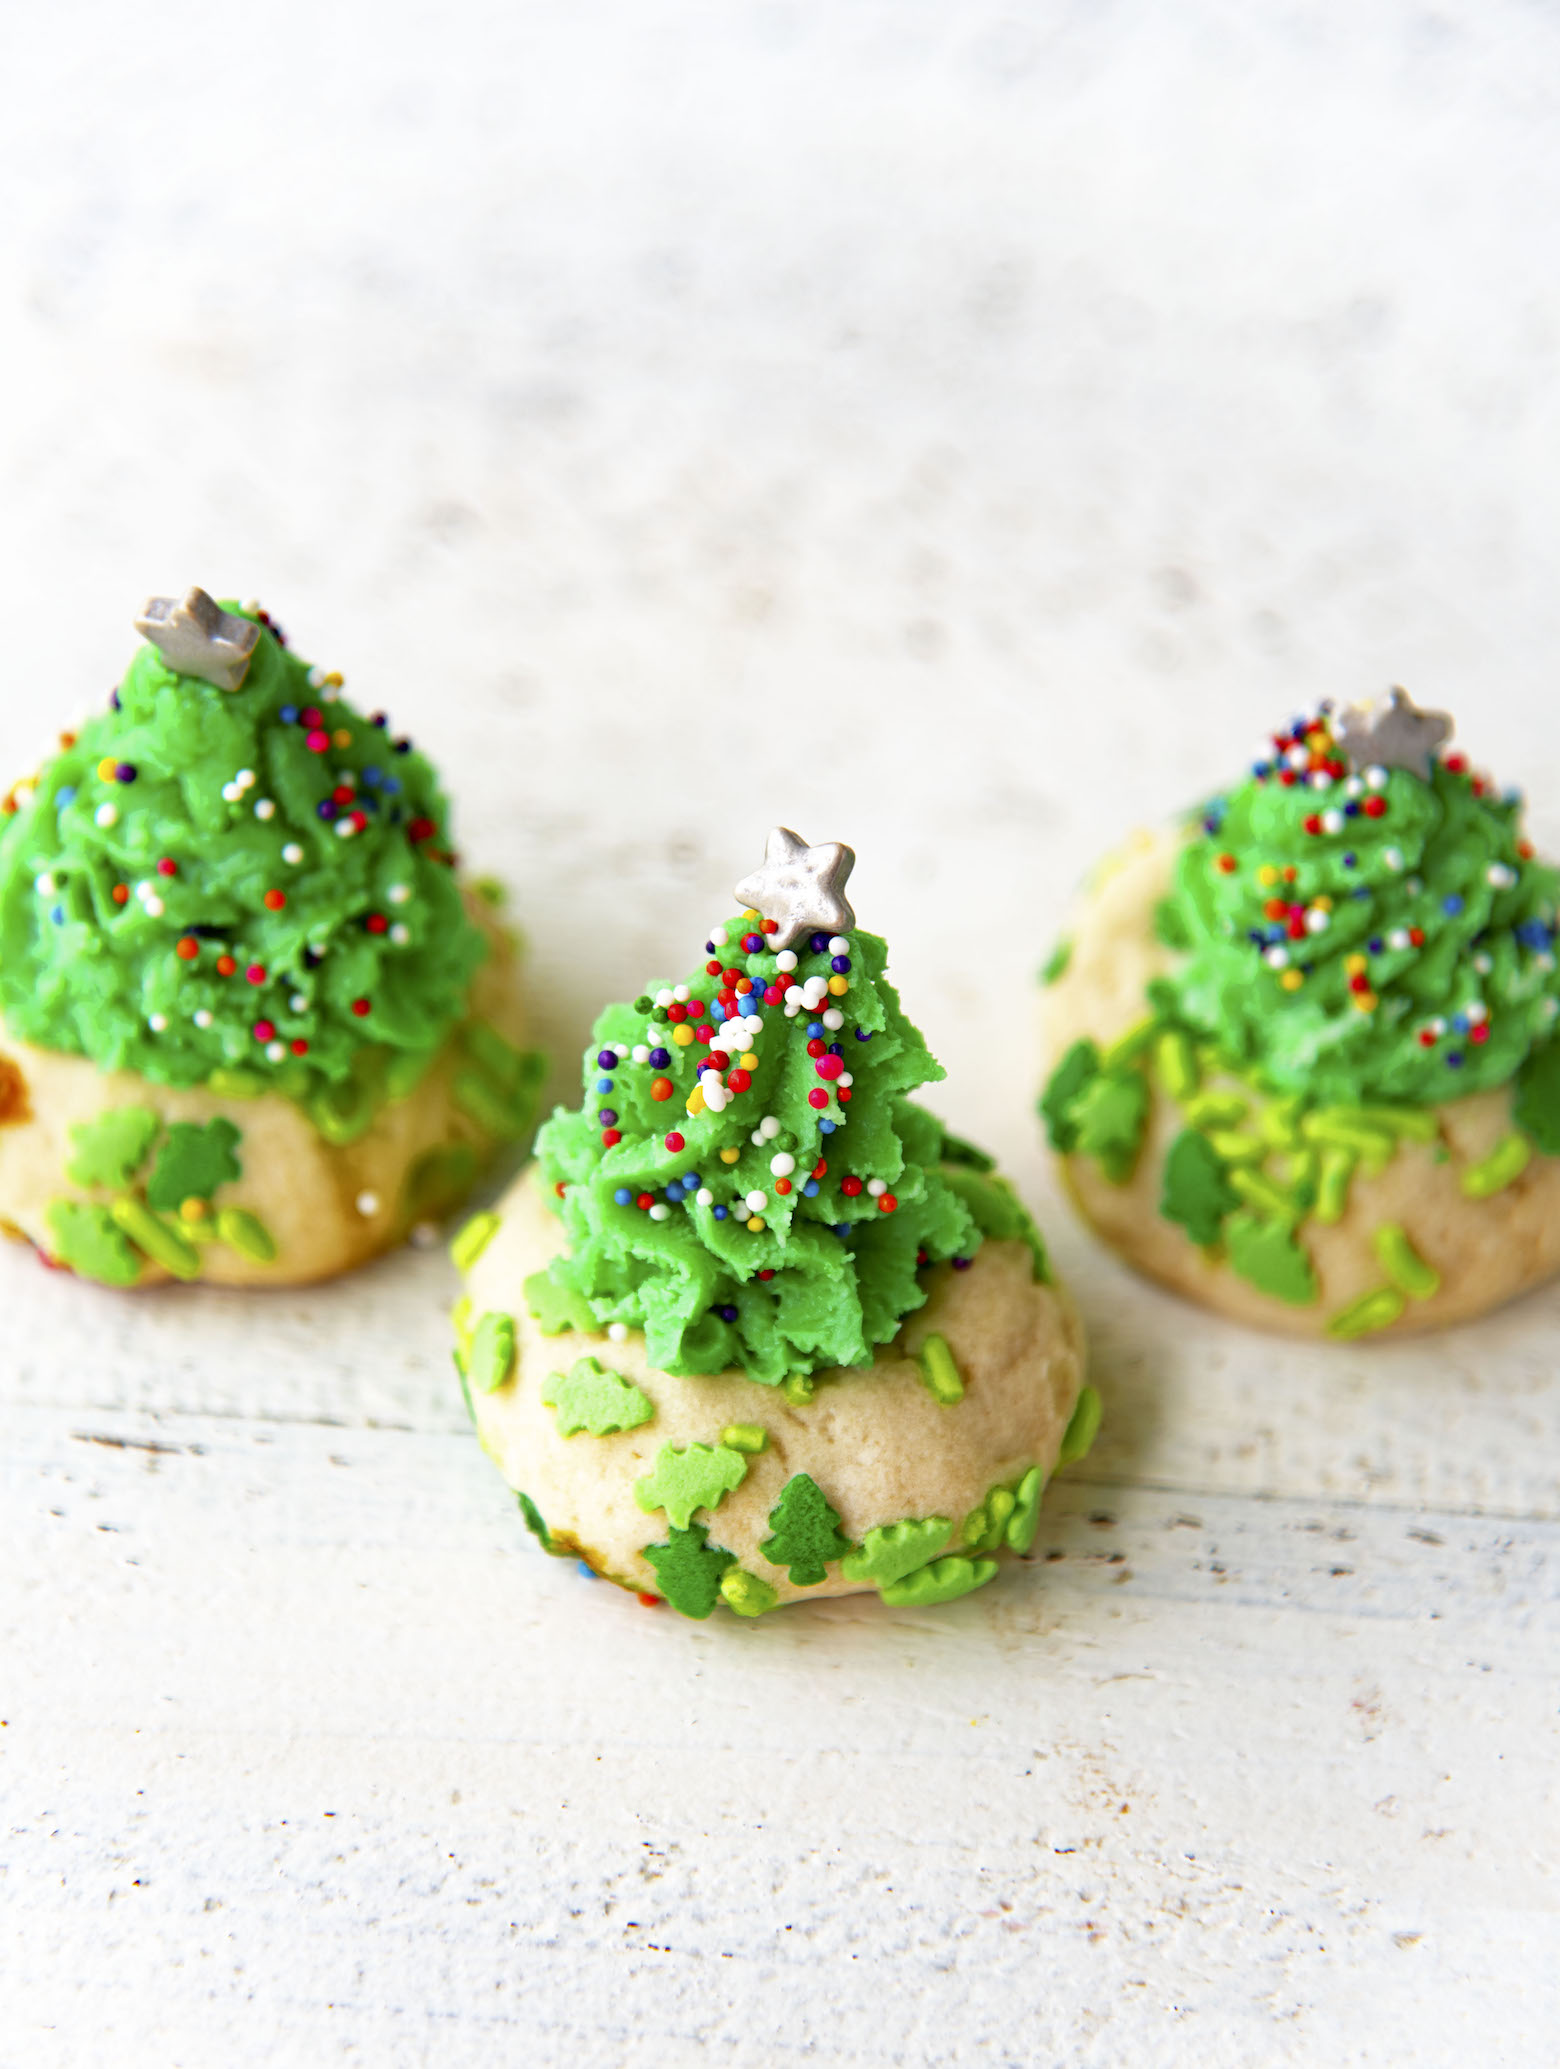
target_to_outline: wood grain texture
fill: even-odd
[[[367,709],[383,705],[448,771],[466,863],[510,884],[560,1089],[600,1000],[681,970],[776,820],[859,849],[852,896],[949,1076],[928,1098],[960,1131],[1001,1151],[1088,1314],[1107,1423],[1095,1453],[1051,1491],[1031,1561],[949,1609],[890,1613],[867,1601],[691,1626],[541,1557],[469,1433],[449,1364],[445,1257],[406,1251],[341,1284],[277,1297],[195,1288],[116,1298],[0,1253],[0,2064],[21,2069],[375,2064],[1023,2069],[1552,2069],[1560,2012],[1554,1672],[1560,1491],[1560,1288],[1433,1342],[1320,1349],[1257,1338],[1136,1283],[1067,1217],[1033,1129],[1032,984],[1074,884],[1096,854],[1201,794],[1295,707],[1396,682],[1456,712],[1475,761],[1531,787],[1537,838],[1560,848],[1560,650],[1556,25],[1518,0],[1275,10],[1058,7],[449,1],[441,10],[80,0],[10,35],[0,145],[0,592],[7,603],[0,764],[7,782],[116,679],[142,597],[202,584],[260,598]]]

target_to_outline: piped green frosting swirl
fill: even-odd
[[[651,1362],[674,1375],[717,1372],[737,1365],[767,1384],[832,1366],[865,1365],[927,1296],[918,1274],[922,1263],[971,1256],[982,1240],[981,1221],[959,1189],[997,1184],[967,1166],[956,1185],[944,1171],[945,1129],[906,1095],[943,1075],[885,977],[886,945],[872,933],[854,932],[846,955],[799,941],[797,968],[782,972],[769,949],[745,950],[752,922],[738,919],[712,936],[705,964],[680,988],[607,1008],[597,1020],[584,1068],[584,1110],[557,1113],[539,1134],[536,1152],[567,1234],[567,1250],[550,1267],[554,1286],[583,1300],[598,1327],[619,1323],[644,1331]],[[722,1111],[687,1109],[712,1053],[721,1056]],[[842,989],[789,1013],[782,992],[841,977],[837,962],[849,968]],[[838,1028],[823,1025],[826,1010],[843,1016]]]
[[[348,1083],[369,1056],[384,1064],[430,1057],[466,1010],[466,985],[487,950],[463,905],[449,851],[447,808],[429,762],[359,713],[266,629],[236,693],[169,670],[150,644],[136,653],[108,711],[90,720],[0,816],[0,1012],[13,1036],[178,1087],[241,1071],[233,1089],[281,1089],[299,1100]]]
[[[1160,910],[1160,933],[1185,958],[1151,989],[1155,1006],[1178,1023],[1212,1040],[1225,1060],[1279,1092],[1302,1093],[1318,1103],[1437,1102],[1504,1084],[1552,1031],[1560,985],[1553,949],[1559,872],[1531,858],[1519,830],[1520,801],[1496,794],[1453,756],[1424,779],[1400,767],[1313,787],[1304,776],[1284,784],[1276,761],[1206,808],[1199,831],[1179,854],[1171,893]]]

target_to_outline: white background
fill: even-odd
[[[1031,1124],[1033,972],[1092,853],[1232,775],[1266,727],[1318,695],[1371,695],[1393,680],[1458,713],[1465,746],[1534,795],[1534,831],[1559,846],[1560,29],[1549,9],[1499,0],[1337,4],[634,4],[67,5],[0,20],[0,768],[18,774],[118,677],[142,597],[190,584],[262,599],[365,706],[387,705],[446,769],[467,860],[510,883],[561,1088],[596,1005],[686,968],[775,819],[859,848],[853,894],[950,1076],[932,1103],[1005,1154],[1090,1311],[1108,1434],[1049,1501],[1033,1564],[930,1616],[850,1604],[691,1627],[537,1557],[466,1430],[446,1361],[447,1262],[412,1254],[308,1296],[115,1298],[0,1257],[0,2060],[31,2063],[1053,2064],[1552,2064],[1560,2022],[1554,1885],[1560,1297],[1423,1346],[1299,1352],[1202,1319],[1135,1284],[1089,1247],[1055,1199]]]

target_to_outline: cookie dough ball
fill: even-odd
[[[379,715],[364,719],[341,695],[341,680],[297,659],[265,613],[224,608],[195,590],[180,604],[155,599],[137,625],[148,635],[105,711],[68,735],[42,771],[0,799],[0,1229],[34,1243],[51,1261],[113,1287],[146,1286],[171,1278],[285,1286],[341,1272],[399,1241],[412,1225],[455,1208],[498,1148],[530,1132],[541,1060],[525,1050],[515,942],[486,899],[457,882],[445,802],[430,764]]]
[[[721,1604],[745,1616],[793,1601],[876,1590],[891,1604],[950,1602],[993,1577],[1001,1553],[1028,1551],[1049,1475],[1088,1448],[1098,1421],[1098,1397],[1083,1385],[1083,1332],[1067,1295],[1037,1271],[1030,1241],[986,1239],[963,1271],[946,1262],[927,1274],[927,1299],[867,1367],[822,1371],[790,1386],[755,1383],[741,1369],[677,1377],[654,1368],[641,1331],[609,1333],[559,1299],[547,1272],[564,1234],[534,1169],[513,1188],[496,1214],[478,1217],[455,1246],[469,1273],[459,1317],[462,1365],[477,1431],[546,1549],[583,1560],[598,1574],[699,1617]]]
[[[1393,809],[1323,822],[1313,794],[1269,796],[1176,834],[1141,835],[1099,870],[1051,967],[1041,1015],[1051,1074],[1040,1104],[1074,1201],[1103,1239],[1149,1277],[1229,1317],[1295,1335],[1338,1339],[1430,1329],[1468,1320],[1546,1281],[1560,1266],[1560,1052],[1545,1034],[1552,1016],[1553,873],[1533,863],[1509,821],[1483,805],[1495,792],[1458,762],[1439,763],[1431,780],[1366,760],[1351,797],[1344,771],[1321,770],[1347,799],[1381,798]],[[1476,1076],[1497,1039],[1509,1044],[1487,1083],[1457,1098],[1423,1096]],[[1300,1026],[1295,1005],[1332,978],[1334,993]],[[1332,940],[1347,928],[1333,972],[1325,964]],[[1336,769],[1330,732],[1317,745]]]

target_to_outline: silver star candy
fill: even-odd
[[[158,648],[166,665],[177,673],[198,677],[226,691],[236,691],[242,684],[260,636],[260,627],[247,619],[225,612],[203,588],[192,587],[181,602],[171,598],[151,598],[135,621],[136,630]]]
[[[815,929],[846,935],[855,925],[855,915],[844,894],[844,887],[856,860],[853,850],[839,841],[810,846],[789,828],[777,827],[767,837],[764,865],[736,885],[735,897],[776,924],[776,931],[766,937],[766,946],[778,951],[788,948],[802,933]]]
[[[1352,767],[1357,771],[1373,766],[1402,768],[1428,782],[1439,748],[1451,737],[1452,721],[1448,714],[1419,710],[1402,689],[1394,687],[1383,704],[1350,707],[1340,714],[1334,731]]]

